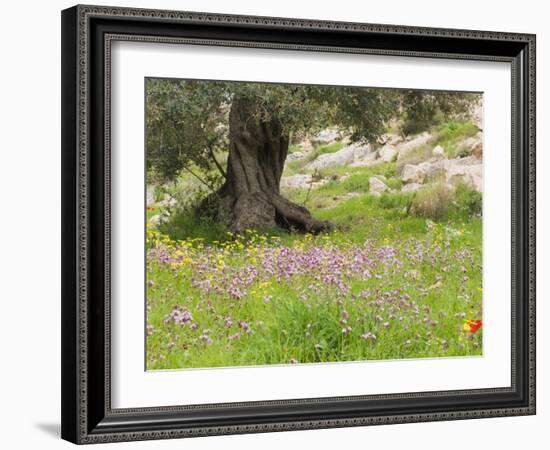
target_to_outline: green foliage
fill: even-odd
[[[175,240],[192,239],[199,238],[203,241],[208,244],[218,240],[223,239],[228,229],[221,224],[205,217],[198,217],[191,208],[182,208],[177,210],[170,216],[169,220],[159,225],[159,231]]]
[[[453,199],[453,193],[451,189],[446,186],[443,182],[435,182],[425,186],[416,192],[412,200],[411,207],[411,212],[416,215],[426,218],[438,220],[441,220],[446,218]]]
[[[399,178],[388,178],[385,180],[385,184],[391,189],[395,190],[399,190],[402,188],[403,184],[402,180]]]
[[[316,155],[334,153],[340,150],[344,147],[344,143],[340,141],[338,141],[333,143],[325,145],[322,145],[316,148],[314,152],[318,154]]]
[[[227,152],[230,140],[229,113],[236,98],[247,102],[251,118],[265,122],[276,120],[281,124],[284,136],[300,136],[306,134],[312,134],[328,126],[334,126],[348,131],[352,142],[375,142],[386,130],[391,119],[404,116],[404,123],[415,123],[424,130],[433,123],[434,113],[453,116],[464,112],[475,99],[469,94],[426,91],[414,91],[374,88],[286,84],[163,79],[147,78],[146,83],[146,123],[147,167],[151,176],[161,181],[172,180],[183,170],[203,173],[201,182],[212,191],[225,176],[225,162],[218,156]],[[315,155],[337,151],[341,143],[320,147],[314,151]],[[410,125],[405,125],[406,133],[414,132]]]
[[[422,132],[443,121],[455,118],[465,118],[469,116],[471,107],[479,98],[477,94],[472,93],[424,91],[404,91],[401,99],[402,121],[400,129],[405,136]]]
[[[398,162],[398,166],[400,171],[406,164],[418,164],[427,160],[431,157],[434,145],[430,142],[431,143],[422,144],[417,146],[409,151],[401,157]]]
[[[318,158],[319,155],[325,154],[334,153],[340,150],[344,147],[344,143],[340,141],[325,145],[320,145],[316,146],[313,150],[307,153],[306,157],[298,161],[292,162],[292,167],[296,169],[299,168],[303,168],[304,166]]]
[[[282,124],[284,134],[318,131],[329,123],[352,130],[352,140],[374,140],[384,132],[386,123],[395,109],[396,92],[390,90],[348,87],[254,83],[159,79],[148,78],[146,82],[147,165],[149,169],[163,180],[175,178],[181,169],[195,166],[208,173],[215,166],[223,177],[224,171],[215,156],[218,151],[227,149],[229,137],[228,116],[232,104],[236,98],[248,103],[252,118],[265,122],[276,120]],[[320,151],[332,151],[328,148]],[[204,180],[207,186],[210,180]]]
[[[325,249],[372,246],[375,250],[391,248],[398,252],[399,265],[368,279],[350,277],[345,281],[351,292],[336,301],[331,290],[311,294],[311,285],[320,285],[307,278],[273,280],[267,284],[254,282],[243,299],[233,300],[215,289],[205,296],[192,281],[197,272],[186,266],[183,254],[181,266],[161,265],[148,259],[147,278],[152,282],[147,289],[147,322],[151,327],[151,333],[147,338],[147,366],[149,370],[200,367],[220,367],[265,364],[277,364],[407,358],[481,355],[482,334],[468,335],[461,331],[464,319],[481,317],[482,300],[481,287],[482,236],[481,195],[463,184],[441,197],[441,185],[435,183],[416,193],[387,192],[376,198],[368,193],[368,178],[385,176],[388,187],[398,190],[401,182],[395,175],[398,164],[391,162],[365,167],[333,167],[320,170],[315,176],[332,180],[319,188],[298,190],[288,193],[289,199],[301,203],[309,195],[307,207],[315,218],[332,221],[337,227],[335,231],[317,236],[289,233],[278,229],[255,231],[241,239],[236,239],[220,224],[196,217],[191,206],[201,199],[203,194],[188,195],[182,203],[191,207],[175,209],[168,220],[157,228],[174,241],[182,241],[196,250],[188,264],[208,259],[223,264],[209,255],[221,248],[226,250],[223,262],[230,272],[245,268],[262,269],[258,256],[279,246],[300,250],[324,244]],[[407,294],[418,303],[421,313],[416,319],[412,313],[400,321],[399,315],[391,322],[389,310],[376,310],[375,297],[364,299],[360,293],[393,292],[397,290]],[[164,322],[176,305],[188,308],[198,329]],[[162,191],[183,198],[190,186],[201,186],[190,174],[186,173]],[[350,332],[342,333],[342,311],[346,311]],[[241,319],[253,327],[249,335],[237,324]],[[417,260],[407,260],[407,256],[420,251],[425,255]],[[362,336],[368,331],[377,338],[369,341]],[[228,328],[225,317],[231,317],[233,324]],[[466,255],[462,260],[456,259],[457,252]],[[426,315],[433,321],[427,324],[422,320]],[[240,331],[240,338],[228,339]],[[163,212],[155,209],[147,213],[156,214]],[[377,313],[384,317],[384,321],[376,319]],[[211,337],[211,344],[200,338]],[[429,198],[438,199],[434,207]],[[436,263],[431,257],[438,254]]]
[[[455,214],[460,217],[477,216],[482,214],[482,194],[462,183],[458,185],[454,194],[455,199],[454,200]]]
[[[227,132],[219,125],[227,122],[227,98],[225,83],[178,80],[168,80],[148,78],[146,84],[146,158],[148,172],[162,181],[173,180],[182,168],[199,169],[204,172],[203,181],[207,186],[213,182],[211,171],[216,165],[216,152],[227,147]]]
[[[340,227],[334,233],[318,236],[287,234],[274,238],[270,234],[237,240],[220,231],[216,239],[203,224],[194,222],[188,229],[193,233],[184,242],[195,251],[189,261],[173,266],[148,261],[147,278],[151,282],[147,289],[149,335],[147,339],[147,366],[148,370],[187,368],[318,362],[481,355],[482,334],[468,335],[461,331],[465,319],[481,317],[482,300],[481,291],[481,219],[437,223],[400,213],[410,200],[411,194],[385,194],[377,199],[366,194],[341,203],[331,210],[315,211],[316,215],[332,218]],[[218,248],[227,249],[222,263],[234,270],[257,265],[256,256],[277,246],[285,246],[299,252],[313,246],[322,246],[326,249],[369,246],[373,242],[373,250],[390,247],[397,252],[398,266],[390,266],[388,272],[375,272],[373,277],[348,279],[350,292],[335,301],[329,288],[322,287],[320,292],[312,292],[308,277],[251,284],[246,296],[236,301],[214,291],[205,296],[191,282],[194,273],[187,265],[200,258],[205,258]],[[376,307],[376,295],[363,297],[364,292],[406,293],[418,304],[421,314],[397,312],[392,320],[392,307]],[[189,310],[198,329],[164,321],[176,304]],[[237,323],[242,319],[254,330],[248,335]],[[362,336],[369,331],[377,337],[370,340]],[[206,334],[213,340],[207,343],[200,339]],[[469,255],[461,259],[455,256],[457,252]],[[343,334],[342,327],[350,325],[351,330]],[[419,259],[407,260],[407,254]],[[196,230],[202,230],[202,235],[196,236]],[[230,340],[237,332],[241,336]],[[438,255],[435,264],[432,257]]]
[[[288,152],[289,154],[297,152],[302,150],[301,146],[296,144],[290,144],[288,150]]]
[[[439,145],[443,147],[447,156],[451,158],[468,156],[471,154],[471,150],[464,147],[460,147],[460,141],[469,137],[473,136],[479,132],[479,130],[476,125],[469,121],[457,120],[451,120],[437,127],[435,135],[432,141],[433,146]]]
[[[342,181],[335,181],[334,184],[341,184],[342,189],[347,192],[369,192],[369,181],[370,177],[360,173],[356,173],[351,175]]]
[[[452,119],[435,127],[432,138],[427,142],[417,146],[401,156],[398,161],[398,172],[402,169],[405,164],[418,164],[429,159],[432,155],[433,149],[438,145],[443,148],[447,157],[452,158],[469,156],[472,152],[471,148],[465,147],[460,144],[466,138],[476,135],[479,131],[478,127],[473,123],[467,120],[462,120]]]
[[[380,207],[386,210],[393,210],[394,213],[402,217],[406,217],[407,214],[410,207],[412,198],[414,194],[410,193],[402,193],[384,193],[379,199],[379,203]]]

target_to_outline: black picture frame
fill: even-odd
[[[259,17],[77,5],[62,12],[62,438],[78,444],[107,442],[383,424],[535,414],[535,35],[525,34]],[[189,42],[246,47],[309,50],[510,62],[512,69],[512,174],[512,237],[512,385],[503,388],[288,400],[225,404],[124,409],[112,409],[110,397],[111,356],[110,351],[110,156],[109,151],[110,43],[117,39],[156,42]]]

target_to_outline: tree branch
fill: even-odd
[[[213,192],[217,191],[216,190],[215,188],[206,181],[203,179],[188,167],[184,165],[183,169],[187,171],[203,184],[207,187]]]
[[[208,145],[207,149],[215,165],[221,174],[224,178],[225,179],[227,179],[227,175],[225,171],[215,156],[214,152],[211,145]]]

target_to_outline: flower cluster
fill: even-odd
[[[287,362],[351,359],[353,353],[382,355],[386,357],[447,352],[454,346],[478,346],[481,339],[475,333],[481,329],[481,321],[467,318],[481,315],[481,287],[470,280],[481,269],[479,256],[471,248],[451,246],[451,238],[457,234],[433,224],[429,240],[412,238],[394,243],[367,241],[360,242],[337,239],[329,235],[315,237],[308,235],[291,240],[255,235],[245,237],[229,235],[228,240],[207,245],[200,239],[174,241],[153,231],[148,235],[147,266],[148,311],[159,308],[162,312],[161,319],[150,322],[147,328],[148,340],[162,346],[161,357],[180,352],[185,355],[197,348],[204,355],[207,351],[255,353],[254,346],[275,339],[282,355],[262,357],[271,360]],[[443,290],[453,302],[453,307],[433,306]],[[386,348],[391,340],[394,347]]]

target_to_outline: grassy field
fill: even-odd
[[[250,231],[246,236],[233,236],[220,225],[200,222],[186,209],[177,210],[158,229],[148,228],[147,250],[147,369],[189,368],[480,355],[482,351],[482,330],[472,333],[464,330],[465,321],[482,319],[482,275],[480,196],[462,185],[434,212],[422,207],[422,194],[401,193],[397,162],[391,162],[369,167],[344,167],[323,169],[320,176],[333,180],[315,189],[300,189],[284,192],[288,198],[307,207],[316,218],[332,220],[338,228],[333,232],[316,236],[288,233],[277,230]],[[368,193],[370,176],[385,176],[388,185],[396,190],[377,197]],[[342,145],[319,149],[318,153],[338,150]],[[291,162],[287,173],[296,173],[300,168]],[[450,139],[448,130],[442,129],[442,139]],[[160,212],[151,208],[147,216]],[[430,189],[439,189],[436,183]]]

